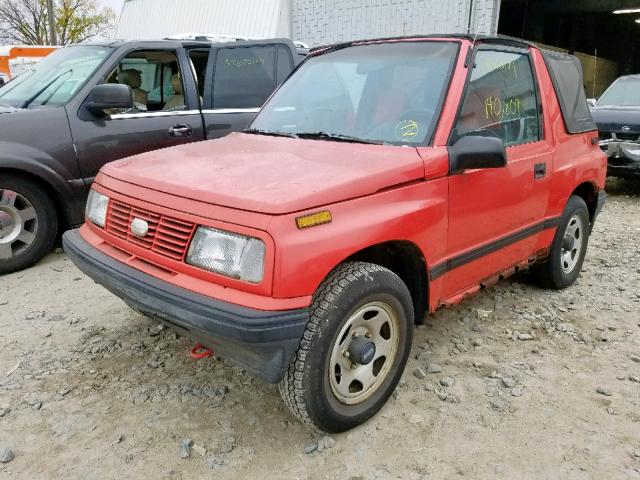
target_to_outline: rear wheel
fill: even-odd
[[[548,257],[545,262],[534,266],[533,273],[539,284],[545,288],[562,289],[572,285],[576,280],[581,270],[585,255],[587,250],[590,227],[589,212],[586,204],[582,198],[577,196],[571,196],[566,206],[562,217],[559,223]]]
[[[28,180],[18,176],[3,174],[0,180],[0,274],[15,272],[33,265],[51,250],[57,233],[58,224],[55,208],[50,198],[36,185]]]
[[[281,395],[290,409],[302,422],[328,432],[341,432],[357,426],[371,417],[382,407],[393,391],[402,374],[410,351],[413,331],[413,308],[410,293],[400,278],[391,271],[377,265],[363,262],[349,262],[336,269],[323,283],[314,297],[311,317],[297,351],[280,385]]]

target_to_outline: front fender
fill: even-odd
[[[19,172],[34,177],[50,189],[58,205],[70,225],[82,222],[82,204],[86,192],[81,176],[76,156],[66,111],[64,107],[41,107],[43,108],[22,109],[0,114],[0,169]]]
[[[82,179],[75,178],[74,172],[68,168],[64,164],[42,151],[27,145],[12,142],[0,141],[0,171],[13,172],[33,177],[42,184],[47,185],[55,197],[54,199],[60,208],[65,219],[69,225],[75,225],[81,223],[83,219],[83,206],[86,188]]]
[[[313,295],[320,284],[335,267],[359,251],[375,245],[392,241],[405,241],[416,245],[424,257],[428,267],[442,261],[446,252],[448,178],[419,182],[367,196],[302,212],[274,217],[268,227],[268,231],[274,240],[276,249],[273,285],[273,297],[278,298],[291,298]],[[295,219],[300,215],[317,212],[328,209],[333,217],[331,223],[303,229],[297,229]]]

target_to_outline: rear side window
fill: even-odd
[[[573,134],[596,130],[597,128],[591,116],[584,89],[582,67],[579,60],[575,56],[551,51],[543,50],[542,54],[549,71],[555,91],[559,101],[566,130]]]
[[[217,55],[214,72],[213,103],[213,108],[256,108],[261,106],[273,91],[275,87],[275,74],[276,46],[262,46],[227,48],[220,49]]]
[[[500,138],[507,147],[540,140],[540,128],[538,102],[532,68],[528,55],[510,52],[481,50],[476,53],[474,68],[452,137],[452,143],[466,135],[494,136]]]

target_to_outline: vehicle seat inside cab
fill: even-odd
[[[132,89],[134,103],[144,106],[146,109],[148,102],[148,93],[140,88],[142,82],[141,75],[139,71],[135,69],[127,69],[122,71],[118,75],[118,82],[125,85],[127,85]]]
[[[174,95],[169,98],[163,108],[164,112],[165,111],[177,110],[185,108],[185,102],[183,92],[183,87],[180,73],[178,71],[172,75],[171,80],[171,84],[174,91]]]

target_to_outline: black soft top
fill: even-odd
[[[411,35],[354,40],[333,44],[316,46],[310,49],[310,54],[313,55],[327,53],[331,51],[338,50],[352,46],[373,43],[379,43],[387,41],[416,40],[425,39],[423,40],[436,39],[467,40],[476,43],[487,43],[504,45],[523,48],[527,48],[531,46],[536,46],[533,43],[513,37],[501,35],[494,36],[481,34],[479,35],[460,33],[450,33],[448,34],[439,34]]]
[[[548,69],[560,105],[565,126],[567,131],[572,134],[581,133],[597,130],[597,126],[593,120],[588,105],[584,88],[582,67],[578,58],[573,55],[545,50],[541,50],[544,59]]]

